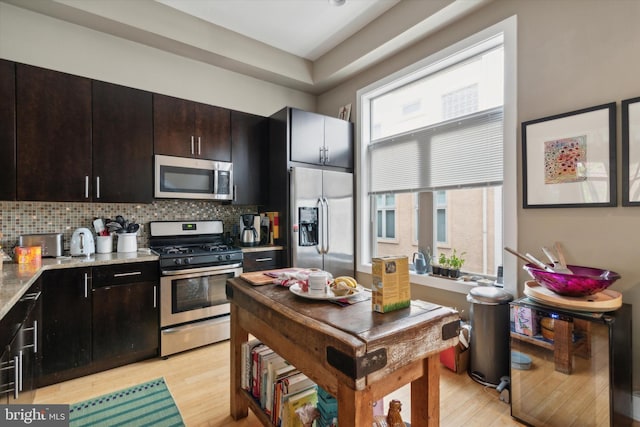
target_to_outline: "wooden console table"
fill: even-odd
[[[343,307],[326,301],[306,300],[295,295],[286,288],[276,285],[254,286],[239,278],[228,279],[226,292],[231,305],[231,348],[230,413],[235,420],[248,416],[249,407],[266,427],[272,424],[258,405],[241,386],[242,345],[251,333],[338,399],[338,424],[342,426],[371,426],[373,422],[373,403],[402,386],[411,382],[411,424],[415,427],[439,426],[439,352],[457,344],[460,316],[454,309],[414,300],[408,308],[384,314],[372,312],[370,300]]]

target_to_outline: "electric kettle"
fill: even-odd
[[[72,237],[70,243],[70,252],[71,256],[89,256],[95,253],[95,247],[94,238],[92,232],[87,228],[78,228],[73,232]]]

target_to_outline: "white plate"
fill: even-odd
[[[362,285],[357,285],[357,287],[352,294],[344,296],[336,296],[330,289],[325,293],[312,294],[308,292],[304,292],[301,287],[299,283],[295,283],[289,287],[289,290],[296,295],[304,298],[316,300],[338,300],[352,297],[359,294],[363,289]]]

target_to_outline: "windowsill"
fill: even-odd
[[[467,281],[441,278],[437,276],[433,276],[426,274],[418,274],[410,270],[410,283],[414,285],[424,286],[428,287],[466,295],[473,287],[478,286],[478,283],[474,281]],[[366,273],[370,275],[372,274],[371,268],[371,264],[360,266],[359,272]]]

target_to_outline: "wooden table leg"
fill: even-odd
[[[234,304],[230,304],[231,317],[230,328],[230,414],[234,420],[247,417],[248,415],[248,403],[246,399],[242,394],[241,381],[242,363],[245,363],[242,359],[242,344],[248,340],[248,332],[239,326],[235,319],[238,319],[238,307]]]
[[[338,387],[338,426],[373,426],[373,395],[369,387],[361,391],[354,390],[339,382]]]
[[[411,423],[412,427],[439,427],[440,410],[439,389],[440,365],[439,354],[435,354],[423,360],[424,368],[424,375],[411,383]]]

